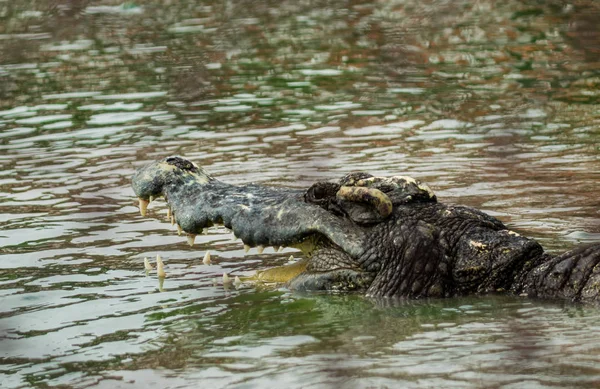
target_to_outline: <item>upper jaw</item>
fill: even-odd
[[[248,246],[296,246],[311,236],[321,236],[327,239],[355,258],[361,257],[365,232],[350,221],[334,215],[319,207],[305,202],[303,198],[304,191],[298,190],[258,186],[253,184],[237,186],[227,184],[213,178],[196,165],[180,157],[170,157],[150,164],[138,170],[133,176],[132,186],[140,201],[140,212],[145,215],[145,208],[153,198],[163,196],[167,202],[174,222],[178,224],[179,228],[193,238],[205,228],[217,224],[221,224],[230,229]]]

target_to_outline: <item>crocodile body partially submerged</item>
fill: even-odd
[[[190,244],[203,229],[221,223],[244,242],[246,249],[256,246],[260,253],[266,246],[299,248],[305,255],[305,259],[289,268],[280,268],[268,273],[285,282],[293,289],[352,291],[362,292],[372,296],[439,297],[503,292],[522,296],[569,299],[575,301],[600,301],[600,244],[584,245],[558,256],[547,255],[538,243],[506,228],[501,221],[472,208],[438,203],[434,194],[427,186],[409,177],[374,177],[366,173],[351,173],[337,182],[317,182],[307,190],[268,187],[252,184],[235,186],[218,181],[192,162],[180,157],[169,157],[143,167],[135,173],[132,184],[144,216],[149,202],[160,196],[166,199],[172,219],[188,236]]]

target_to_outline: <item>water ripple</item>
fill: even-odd
[[[8,20],[0,37],[0,243],[0,380],[6,388],[60,386],[79,388],[197,387],[199,382],[214,388],[431,387],[481,388],[597,387],[600,377],[598,309],[554,302],[531,301],[494,296],[428,301],[376,301],[357,296],[297,295],[283,289],[245,284],[239,289],[222,286],[222,273],[245,276],[269,266],[285,264],[295,251],[244,255],[243,245],[223,229],[213,228],[197,238],[193,249],[166,220],[165,202],[154,201],[148,211],[154,218],[141,218],[129,182],[135,168],[168,155],[183,154],[227,182],[306,188],[317,180],[337,179],[350,171],[364,170],[379,175],[409,175],[428,183],[441,201],[478,207],[540,243],[551,252],[563,251],[580,242],[598,242],[598,90],[596,7],[573,4],[555,9],[542,3],[470,1],[424,3],[401,1],[330,5],[288,2],[247,6],[182,0],[166,7],[162,2],[81,4],[69,2],[48,8],[40,2],[0,2],[0,13]],[[167,278],[159,281],[155,271],[144,272],[143,260],[161,254],[166,264]],[[204,266],[201,258],[210,249],[213,264]]]

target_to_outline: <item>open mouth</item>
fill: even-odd
[[[331,242],[326,241],[326,238],[317,234],[312,234],[278,245],[272,246],[241,241],[245,254],[262,254],[270,252],[274,254],[280,253],[286,248],[291,248],[299,250],[302,254],[301,258],[296,258],[292,255],[286,265],[273,267],[258,271],[255,276],[242,278],[246,281],[283,284],[288,283],[306,271],[313,253],[318,252],[320,247],[331,246]],[[222,220],[212,220],[206,223],[201,231],[196,231],[188,232],[178,223],[176,215],[172,210],[173,206],[169,204],[168,199],[164,198],[166,206],[166,220],[172,226],[176,226],[178,235],[185,236],[190,247],[194,246],[197,235],[202,234],[208,234],[209,228],[215,227],[221,229],[223,228],[234,234],[235,241],[239,239],[235,232],[231,227],[224,224]],[[148,208],[151,202],[161,202],[162,196],[153,196],[146,199],[139,198],[139,207],[141,216],[148,216]],[[226,274],[224,274],[224,283],[234,281],[228,279]],[[206,253],[210,256],[209,252]]]
[[[138,197],[141,216],[146,216],[149,205],[161,196],[166,201],[168,222],[177,227],[179,235],[186,235],[189,246],[193,246],[197,235],[214,226],[223,226],[231,231],[235,237],[242,240],[246,254],[253,248],[260,255],[269,247],[276,253],[285,248],[294,248],[301,251],[304,258],[292,264],[260,272],[257,278],[266,282],[286,283],[310,269],[310,259],[324,250],[344,252],[344,248],[335,244],[334,239],[343,242],[349,237],[359,238],[352,224],[340,219],[318,206],[305,202],[303,190],[265,187],[251,184],[240,186],[229,185],[213,178],[194,163],[179,157],[170,157],[146,166],[134,174],[132,185]],[[328,271],[314,267],[313,273]],[[355,246],[348,249],[358,251]]]
[[[254,184],[232,185],[219,181],[192,162],[180,157],[169,157],[150,164],[138,170],[132,178],[132,186],[139,200],[140,214],[145,217],[150,203],[161,196],[166,201],[168,221],[177,227],[179,234],[185,234],[189,245],[193,246],[197,235],[213,226],[222,225],[243,242],[245,253],[255,248],[260,255],[270,246],[277,253],[283,248],[294,248],[303,252],[303,259],[291,265],[263,271],[259,277],[263,281],[289,283],[294,289],[315,290],[365,290],[373,279],[374,270],[363,264],[366,252],[373,245],[368,243],[372,236],[372,228],[391,216],[393,205],[416,201],[436,201],[433,193],[425,186],[408,177],[378,178],[365,173],[355,173],[345,176],[338,183],[317,182],[307,190],[263,186]]]

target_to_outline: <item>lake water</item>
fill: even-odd
[[[141,2],[57,0],[49,1],[0,1],[0,387],[5,388],[504,388],[600,388],[600,311],[597,307],[496,296],[414,301],[374,300],[359,296],[303,295],[278,287],[223,288],[221,274],[243,275],[286,262],[293,251],[244,254],[242,243],[224,229],[212,228],[191,249],[166,220],[165,203],[152,203],[148,218],[140,217],[129,181],[136,167],[175,153],[193,160],[224,181],[305,188],[313,182],[361,169],[379,175],[410,175],[431,185],[440,201],[477,207],[497,217],[522,234],[538,239],[547,250],[558,253],[583,242],[600,242],[600,7],[595,1],[394,1],[146,1]],[[161,285],[154,270],[146,275],[142,259],[162,255],[168,276]],[[214,263],[205,266],[201,259],[209,249]]]

